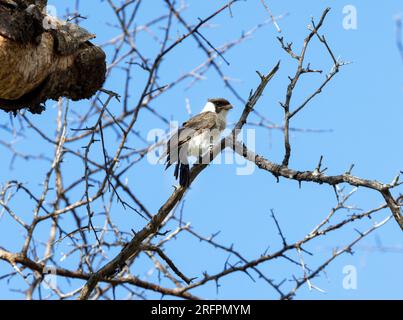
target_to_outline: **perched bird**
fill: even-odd
[[[208,100],[205,106],[199,114],[191,118],[182,125],[172,136],[168,142],[164,157],[166,154],[166,169],[176,162],[174,177],[179,180],[181,186],[189,187],[190,181],[190,169],[188,157],[195,156],[200,164],[204,157],[218,141],[222,132],[226,127],[226,122],[227,112],[234,107],[226,99],[220,98],[214,98]]]
[[[75,24],[66,22],[46,14],[47,0],[0,0],[0,108],[6,111],[16,111],[23,108],[27,108],[34,113],[39,113],[44,110],[43,103],[49,99],[57,100],[60,96],[76,100],[88,98],[95,94],[102,86],[105,80],[106,69],[105,54],[102,49],[88,42],[96,36]]]

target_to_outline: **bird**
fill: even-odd
[[[60,97],[66,97],[75,101],[90,98],[102,87],[105,80],[106,70],[106,56],[103,50],[90,42],[96,36],[80,26],[51,16],[46,13],[47,0],[0,0],[0,60],[2,65],[0,69],[0,110],[16,112],[21,109],[26,108],[33,113],[41,113],[44,109],[44,103],[49,99],[56,100]]]
[[[189,187],[190,183],[190,172],[189,157],[196,157],[199,163],[203,162],[204,157],[217,143],[221,134],[226,127],[227,121],[227,114],[233,107],[229,101],[223,98],[210,98],[207,102],[201,112],[183,123],[181,127],[174,133],[168,141],[162,157],[166,157],[165,165],[167,170],[172,164],[176,164],[174,172],[175,179],[179,179],[180,186]]]

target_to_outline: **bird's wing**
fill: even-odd
[[[191,128],[195,130],[200,130],[213,129],[216,123],[217,115],[216,113],[209,111],[205,112],[203,112],[191,118],[187,121],[183,123],[183,128]]]
[[[178,132],[179,133],[178,144],[179,147],[190,140],[192,137],[196,136],[205,130],[212,130],[216,124],[217,115],[213,112],[203,112],[193,117],[187,121],[183,123],[182,129],[181,127]]]
[[[212,130],[216,124],[217,117],[216,113],[212,112],[203,112],[193,117],[187,121],[183,123],[183,125],[170,139],[167,144],[167,148],[166,153],[168,155],[167,162],[168,163],[167,168],[169,165],[178,161],[178,157],[179,151],[182,147],[186,146],[188,141],[193,137],[201,133],[205,130]]]
[[[4,37],[18,42],[25,43],[32,42],[35,38],[41,32],[40,27],[38,24],[38,20],[36,20],[34,16],[25,10],[20,10],[14,7],[13,1],[5,0],[0,0],[0,35]]]

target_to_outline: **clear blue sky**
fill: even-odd
[[[336,55],[353,63],[344,67],[327,88],[295,119],[293,126],[298,128],[332,130],[325,133],[293,133],[290,140],[294,149],[289,167],[300,170],[313,170],[322,154],[329,174],[344,173],[353,162],[355,175],[389,183],[403,167],[402,123],[403,113],[403,65],[395,41],[395,16],[403,11],[402,2],[396,0],[379,3],[364,1],[267,1],[274,15],[290,14],[279,22],[285,40],[294,42],[294,47],[300,49],[311,16],[318,18],[326,6],[331,6],[331,11],[322,30]],[[206,235],[221,231],[216,240],[227,245],[233,243],[236,249],[250,259],[257,257],[269,246],[274,249],[281,245],[269,213],[273,208],[289,242],[300,239],[317,225],[336,203],[332,187],[304,184],[300,190],[296,182],[282,180],[278,184],[269,173],[257,170],[250,176],[236,176],[236,165],[212,165],[199,176],[186,197],[184,208],[184,220]],[[298,291],[296,299],[326,299],[403,298],[403,278],[400,271],[403,266],[403,251],[402,232],[393,220],[386,225],[361,242],[353,255],[343,255],[327,268],[327,273],[312,282],[328,293],[311,291],[305,286]],[[276,123],[281,124],[283,113],[277,102],[284,99],[288,79],[296,65],[281,49],[275,37],[279,35],[273,25],[268,25],[255,33],[251,39],[224,55],[231,66],[222,65],[226,76],[240,80],[233,84],[245,98],[259,82],[255,69],[265,73],[281,58],[282,67],[255,108]],[[229,117],[230,123],[238,119],[243,107],[223,85],[215,72],[209,71],[207,80],[198,83],[189,90],[185,90],[187,83],[155,100],[152,106],[167,117],[181,122],[187,119],[185,99],[189,99],[194,113],[198,112],[208,97],[225,96],[236,106]],[[222,269],[227,255],[184,235],[166,247],[166,252],[188,276],[200,276],[205,269],[211,274]],[[217,46],[239,37],[242,33],[267,19],[268,15],[258,0],[249,0],[232,6],[233,18],[226,12],[213,21],[214,29],[203,29],[203,34]],[[128,173],[129,182],[135,186],[136,194],[151,212],[156,212],[172,192],[172,172],[144,161]],[[276,298],[276,294],[262,281],[253,282],[244,274],[239,273],[222,280],[218,296],[214,283],[192,292],[206,298]],[[160,83],[168,82],[206,59],[193,40],[188,38],[180,48],[164,61],[160,74]],[[118,32],[110,24],[116,24],[106,4],[93,0],[81,1],[82,15],[89,17],[82,24],[97,35],[96,43],[102,44]],[[310,244],[306,249],[316,254],[313,258],[306,257],[313,268],[330,255],[332,248],[342,246],[358,236],[353,227],[365,232],[373,223],[366,219],[334,235]],[[42,182],[47,168],[42,162],[17,160],[14,170],[7,170],[9,153],[2,157],[3,168],[0,172],[0,181],[19,180],[34,186]],[[257,129],[256,151],[272,161],[279,162],[283,156],[282,132]],[[206,1],[188,0],[189,6],[184,15],[189,22],[205,16],[228,1]],[[322,46],[315,44],[309,50],[307,59],[314,67],[328,71],[332,63]],[[366,210],[381,205],[383,200],[377,193],[359,190],[350,202]],[[0,221],[0,245],[8,249],[18,249],[23,237],[7,231],[9,220],[4,217]],[[323,75],[308,75],[296,91],[294,101],[302,101],[323,80]],[[128,231],[141,228],[143,221],[116,206],[113,217]],[[344,265],[355,265],[358,273],[358,290],[345,290],[342,286]],[[345,5],[355,5],[358,16],[358,30],[345,30],[342,24],[344,16],[342,10]],[[136,25],[158,15],[164,8],[160,0],[148,0]],[[269,277],[280,280],[289,275],[287,265],[275,262],[260,267]],[[143,131],[166,126],[144,110],[134,129]],[[41,128],[50,124],[49,133],[54,131],[55,109],[49,108],[41,117],[29,115]],[[0,298],[17,298],[22,296],[8,289],[25,287],[22,281],[13,280],[10,285],[0,283]],[[35,144],[37,137],[33,136],[17,145],[19,150],[41,150],[51,156],[53,149]],[[106,84],[106,88],[122,93],[123,84],[119,74],[113,74]],[[400,253],[369,251],[379,239],[385,247],[400,248]],[[59,15],[64,15],[66,7],[73,5],[74,1],[49,1],[57,6]],[[133,104],[143,79],[139,69],[133,84]],[[83,175],[83,164],[75,160],[70,165],[72,175]],[[135,274],[144,275],[149,269],[150,263],[136,264]],[[26,218],[32,213],[30,201],[19,205]],[[5,263],[0,262],[0,275],[11,270]],[[390,213],[385,211],[375,216],[374,221],[379,221]],[[137,41],[144,46],[152,44],[145,36]],[[131,146],[140,147],[144,145],[133,138],[129,141]],[[72,103],[72,108],[85,108],[85,103]],[[9,123],[8,115],[3,114],[0,123]],[[111,138],[109,147],[113,150],[115,141]],[[178,34],[185,32],[178,26]],[[160,298],[151,293],[149,297]]]

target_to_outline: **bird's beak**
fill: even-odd
[[[230,104],[223,107],[224,110],[229,110],[233,109],[233,106]]]

